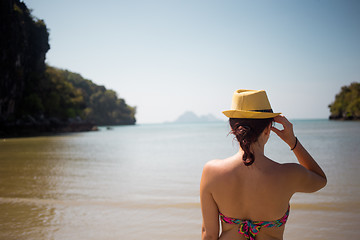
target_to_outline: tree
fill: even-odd
[[[335,96],[335,101],[327,107],[331,108],[330,109],[331,114],[329,118],[332,119],[344,119],[349,120],[356,119],[360,119],[360,83],[355,82],[350,84],[350,86],[344,86],[342,87],[340,92]]]

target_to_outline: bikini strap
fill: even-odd
[[[227,217],[223,214],[221,212],[219,213],[221,221],[225,223],[231,224],[235,224],[239,225],[239,227],[238,232],[243,235],[248,240],[255,240],[256,235],[259,233],[262,227],[280,227],[287,222],[288,217],[290,212],[290,204],[287,211],[282,218],[279,219],[274,221],[260,221],[244,220],[228,217]]]

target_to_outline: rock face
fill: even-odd
[[[20,106],[24,96],[25,91],[30,91],[34,88],[44,72],[45,66],[44,62],[46,53],[49,49],[48,38],[49,35],[43,20],[34,20],[25,4],[17,0],[2,0],[0,3],[0,112],[1,120],[6,120],[17,115],[17,110]]]

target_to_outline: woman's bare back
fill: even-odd
[[[245,166],[242,160],[241,151],[239,153],[225,160],[214,160],[211,164],[214,169],[213,181],[217,183],[212,187],[212,194],[220,212],[229,217],[239,219],[257,221],[271,221],[279,219],[284,215],[288,208],[290,199],[294,192],[289,184],[292,181],[287,181],[287,168],[286,164],[279,164],[263,156],[258,156],[256,162],[250,166]],[[284,227],[261,228],[261,231],[257,234],[256,239],[282,239]],[[239,226],[222,223],[222,230],[221,239],[245,239],[244,236],[238,233]]]

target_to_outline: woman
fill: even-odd
[[[204,166],[200,187],[200,194],[203,219],[202,232],[202,239],[247,239],[254,240],[283,239],[284,226],[290,211],[289,201],[295,192],[315,192],[326,186],[327,180],[323,171],[294,135],[292,124],[283,116],[278,113],[273,113],[265,91],[245,90],[238,90],[233,94],[232,109],[223,112],[229,119],[232,132],[240,143],[240,149],[235,155],[223,160],[212,160]],[[264,156],[264,147],[269,138],[271,130],[275,132],[290,148],[294,152],[299,164],[293,163],[280,164]],[[272,126],[273,120],[283,126],[282,131]],[[219,237],[219,216],[221,221],[222,232]]]

